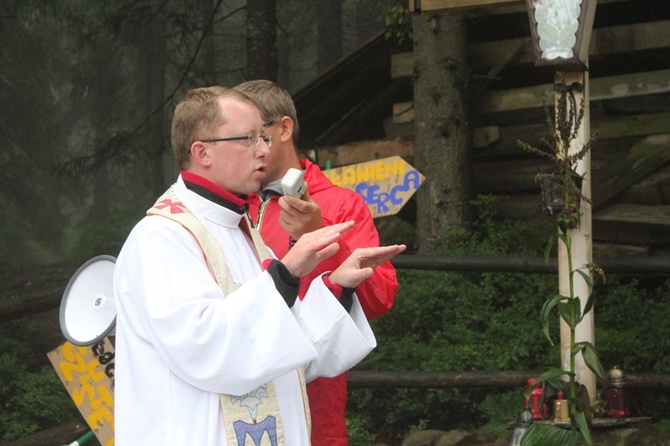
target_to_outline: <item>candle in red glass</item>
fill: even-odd
[[[541,385],[536,385],[533,389],[531,393],[530,398],[532,402],[532,407],[530,407],[534,419],[545,419],[547,410],[546,408],[546,404],[544,404],[543,394],[543,390]],[[528,387],[530,387],[537,381],[533,378],[529,378],[527,382]]]
[[[608,414],[609,417],[621,418],[629,416],[629,408],[627,391],[626,391],[625,386],[624,373],[616,365],[608,374],[609,383],[606,390]]]

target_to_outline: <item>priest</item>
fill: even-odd
[[[265,246],[247,216],[246,195],[257,191],[266,173],[265,159],[271,150],[272,138],[265,134],[260,113],[251,99],[232,89],[213,87],[191,90],[175,109],[172,125],[172,148],[181,172],[176,181],[131,231],[118,257],[114,275],[114,293],[117,307],[115,385],[115,445],[241,445],[306,446],[310,444],[309,407],[305,391],[306,383],[320,376],[335,376],[357,364],[377,344],[353,289],[372,274],[375,268],[404,250],[404,245],[357,249],[333,271],[328,271],[313,280],[303,300],[297,299],[299,279],[338,250],[337,238],[356,223],[351,221],[329,226],[304,235],[280,261]]]

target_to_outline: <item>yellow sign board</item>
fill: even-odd
[[[335,184],[355,191],[363,197],[371,212],[373,217],[378,217],[396,214],[412,196],[424,181],[425,177],[413,167],[398,156],[394,156],[386,158],[332,169],[324,170],[324,174]]]
[[[102,446],[114,446],[114,422],[113,418],[114,404],[113,398],[114,376],[114,360],[115,354],[114,347],[107,337],[97,343],[89,346],[76,346],[68,341],[47,354],[58,375],[65,386],[73,401]]]

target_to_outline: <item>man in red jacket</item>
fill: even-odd
[[[320,264],[308,275],[301,278],[299,297],[302,297],[310,282],[322,273],[334,270],[355,248],[379,246],[379,237],[370,212],[362,197],[354,191],[335,185],[327,179],[318,166],[306,159],[299,160],[296,144],[299,134],[299,126],[294,103],[288,92],[275,83],[267,80],[256,80],[243,83],[235,87],[255,101],[265,122],[265,133],[273,138],[273,146],[266,160],[268,170],[259,195],[250,198],[250,214],[267,245],[281,258],[301,235],[321,227],[350,220],[356,221],[354,228],[344,233],[338,241],[340,248],[337,254]],[[347,373],[333,378],[320,378],[307,384],[312,423],[312,446],[347,446],[345,411],[347,396]],[[389,310],[393,303],[398,286],[395,270],[389,261],[374,269],[374,274],[356,287],[355,292],[368,319],[380,316]],[[303,170],[307,191],[300,199],[282,195],[281,179],[291,167]]]

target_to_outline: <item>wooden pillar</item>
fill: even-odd
[[[581,215],[579,227],[571,230],[573,269],[581,269],[586,273],[591,275],[586,266],[592,262],[592,213],[591,204],[581,200],[580,211]],[[585,86],[582,92],[575,91],[575,103],[578,108],[583,100],[585,109],[583,121],[579,129],[577,138],[573,140],[570,149],[570,153],[574,153],[590,140],[590,131],[589,82],[587,71],[577,71],[573,72],[556,72],[555,83],[563,82],[567,85],[577,82]],[[591,404],[596,401],[596,382],[595,375],[585,364],[580,353],[575,359],[576,380],[585,386],[588,391]],[[559,243],[558,257],[559,281],[559,294],[566,296],[570,296],[567,251],[563,244]],[[593,308],[576,327],[575,342],[587,341],[595,346]],[[582,193],[586,198],[591,198],[591,178],[590,151],[579,161],[576,167],[577,173],[584,178],[582,186]],[[570,341],[570,330],[567,324],[561,319],[560,329],[561,345],[561,363],[564,369],[569,369],[569,360],[565,355],[569,355]],[[588,287],[581,275],[577,274],[574,277],[574,287],[575,295],[580,297],[583,312],[589,293]]]

